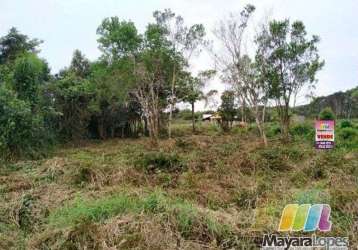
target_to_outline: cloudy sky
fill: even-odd
[[[256,0],[252,1],[234,0],[133,0],[0,0],[0,36],[4,35],[13,26],[32,38],[39,38],[43,40],[41,56],[47,59],[54,73],[69,64],[73,51],[77,48],[84,52],[89,59],[94,60],[100,55],[97,42],[96,29],[105,17],[117,16],[123,19],[134,21],[140,31],[143,31],[147,23],[152,21],[152,11],[168,8],[183,16],[187,24],[202,23],[207,27],[209,35],[216,23],[230,12],[239,12],[246,3],[253,3],[257,9],[254,19],[259,20],[268,15],[273,18],[289,18],[293,20],[302,20],[310,34],[317,34],[322,38],[319,47],[321,57],[327,62],[324,68],[319,74],[316,95],[326,95],[336,91],[349,89],[358,85],[358,19],[356,15],[358,8],[358,0]],[[204,53],[201,57],[193,59],[192,64],[195,70],[211,68],[213,64],[208,56]],[[224,86],[216,80],[208,88],[224,89]],[[301,103],[305,102],[302,92]]]

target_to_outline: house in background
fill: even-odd
[[[218,123],[220,122],[222,118],[221,117],[218,113],[215,113],[211,114],[203,114],[203,116],[202,121],[205,122]]]

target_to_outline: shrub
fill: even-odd
[[[301,124],[297,124],[292,127],[290,132],[291,132],[292,135],[303,136],[310,136],[314,134],[314,129],[312,125],[308,123],[299,123]]]
[[[43,117],[39,114],[33,114],[30,103],[18,99],[14,93],[2,86],[0,89],[0,155],[4,158],[8,159],[20,156],[30,156],[34,157],[43,149],[48,146],[49,140],[49,135],[45,128]]]
[[[307,176],[312,178],[313,179],[318,180],[327,178],[328,174],[326,168],[326,166],[319,164],[317,164],[317,165],[309,167],[305,169],[305,174],[306,172]]]
[[[33,197],[30,195],[28,194],[23,196],[21,202],[21,206],[18,212],[18,222],[21,229],[25,231],[30,231],[32,227],[33,223],[32,213],[31,212],[33,205]]]
[[[185,139],[184,139],[179,138],[175,140],[175,146],[182,149],[187,149],[191,147],[191,143],[189,142]]]
[[[287,160],[283,151],[279,148],[268,148],[261,151],[260,151],[259,155],[260,159],[258,159],[259,166],[261,166],[261,168],[268,168],[275,171],[284,171],[289,170],[290,166],[288,165]]]
[[[249,209],[253,209],[256,208],[257,197],[257,193],[256,190],[246,189],[244,189],[239,192],[236,195],[234,200],[237,205],[241,208]]]
[[[331,108],[329,107],[327,107],[323,109],[319,114],[319,119],[322,120],[335,120],[335,115]]]
[[[353,129],[355,128],[349,127],[346,127],[342,128],[339,132],[339,136],[344,140],[352,140],[358,135],[357,130]]]
[[[267,137],[273,137],[281,133],[281,127],[278,125],[280,124],[274,123],[270,125],[267,130]]]
[[[353,126],[352,122],[348,120],[342,120],[340,124],[340,128],[352,128]]]
[[[143,154],[142,154],[135,163],[135,166],[140,167],[151,173],[156,172],[164,171],[167,172],[182,172],[186,167],[184,163],[182,161],[177,154],[173,153],[155,152],[151,152]]]

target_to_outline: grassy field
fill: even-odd
[[[148,138],[114,140],[102,142],[88,142],[80,146],[67,146],[57,150],[47,159],[4,164],[0,169],[0,249],[257,249],[263,234],[276,232],[284,205],[291,203],[328,203],[332,209],[331,219],[333,224],[330,236],[349,236],[351,246],[358,246],[358,153],[355,133],[337,131],[337,147],[331,151],[318,151],[313,148],[313,133],[309,126],[300,125],[293,128],[294,138],[290,144],[282,145],[274,123],[267,127],[269,138],[269,148],[264,148],[257,137],[255,127],[236,128],[226,135],[213,125],[200,125],[197,134],[190,133],[190,124],[177,124],[174,130],[175,139],[161,139],[157,147],[151,146]]]

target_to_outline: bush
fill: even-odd
[[[299,137],[308,139],[313,140],[314,138],[315,131],[312,125],[308,123],[302,123],[294,125],[290,130],[290,132],[293,136],[297,136]]]
[[[300,124],[298,124],[292,127],[291,132],[291,134],[296,135],[306,135],[311,133],[315,131],[314,130],[313,128],[310,124],[304,123]]]
[[[358,147],[358,133],[357,129],[347,127],[338,131],[338,140],[337,147],[343,147],[349,149],[357,149]]]
[[[328,174],[325,166],[318,164],[317,165],[306,168],[305,171],[306,175],[311,178],[317,180],[323,179],[327,178]]]
[[[136,166],[145,169],[146,171],[151,173],[156,172],[164,171],[167,172],[182,172],[186,167],[177,154],[173,153],[170,154],[162,152],[149,152],[151,153],[142,154],[135,163]]]
[[[281,127],[278,125],[280,124],[275,123],[271,124],[268,128],[267,135],[267,137],[272,137],[277,135],[281,133]]]
[[[319,114],[319,119],[322,120],[335,120],[335,115],[331,108],[329,107],[327,107],[323,109]]]
[[[287,158],[286,158],[284,153],[283,152],[280,148],[268,148],[261,151],[260,151],[259,155],[260,159],[258,161],[261,168],[269,168],[270,170],[279,171],[285,171],[290,169],[290,167],[287,162]]]
[[[342,128],[339,132],[339,136],[344,140],[351,140],[355,139],[357,135],[358,135],[357,130],[353,129],[355,128],[349,127],[344,127],[346,128]]]
[[[9,159],[20,156],[30,156],[34,157],[43,149],[48,146],[49,140],[48,132],[46,132],[42,115],[38,114],[33,114],[31,106],[28,102],[18,99],[14,93],[3,87],[0,90],[0,154],[2,158]]]
[[[348,120],[342,120],[340,124],[340,128],[352,128],[353,126],[352,122]]]

